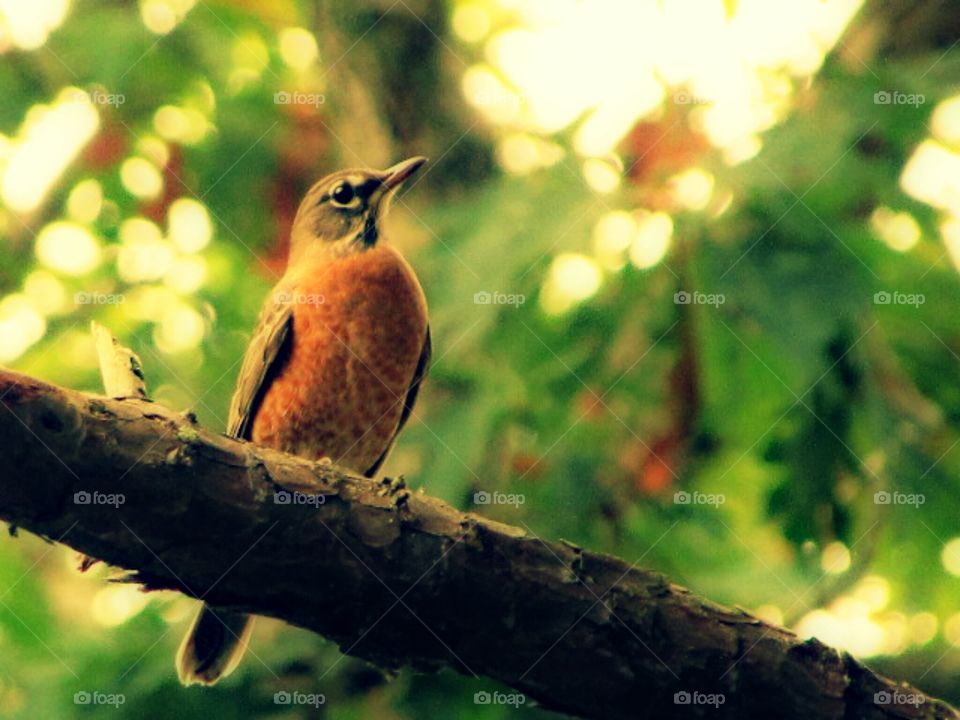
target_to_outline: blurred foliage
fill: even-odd
[[[429,173],[395,204],[388,234],[412,259],[429,298],[436,358],[415,416],[385,470],[458,506],[651,567],[718,602],[739,605],[847,648],[884,672],[959,703],[960,549],[949,542],[959,535],[960,318],[956,313],[960,235],[948,229],[960,203],[923,202],[904,177],[908,160],[932,133],[934,109],[957,94],[956,18],[946,4],[874,3],[860,10],[830,53],[807,72],[759,70],[782,94],[774,120],[749,135],[759,146],[733,159],[697,121],[699,107],[665,94],[611,138],[612,152],[584,158],[572,121],[550,130],[499,120],[463,97],[496,48],[478,42],[530,20],[511,3],[422,0],[364,3],[144,0],[140,4],[94,0],[72,6],[46,40],[0,35],[0,170],[6,170],[29,114],[78,87],[95,101],[99,125],[93,137],[32,208],[0,207],[0,351],[17,370],[95,393],[100,385],[87,321],[97,318],[141,354],[154,400],[194,412],[207,427],[222,428],[240,358],[261,300],[282,272],[287,230],[303,190],[332,168],[362,164],[382,167],[414,153],[434,157]],[[261,620],[242,669],[216,689],[182,690],[171,661],[193,603],[172,594],[148,599],[104,582],[107,570],[79,574],[69,551],[24,536],[0,548],[0,717],[309,717],[313,709],[274,704],[276,692],[324,693],[323,713],[340,718],[511,717],[511,707],[473,704],[474,692],[498,689],[491,680],[406,672],[391,680],[309,633]],[[73,273],[40,251],[45,228],[70,214],[71,193],[86,179],[100,185],[103,208],[81,224],[100,250],[94,269]],[[209,243],[182,243],[168,226],[177,198],[197,199],[214,229]],[[628,226],[668,214],[672,234],[628,239],[611,254],[603,233],[628,212]],[[708,201],[684,204],[670,189],[690,167],[711,179]],[[77,705],[74,692],[122,693],[123,706]],[[626,94],[641,92],[635,66],[607,66]],[[956,192],[956,173],[921,171],[932,191]],[[586,42],[568,49],[576,64],[617,49]],[[522,495],[522,505],[477,505],[479,491]],[[877,303],[875,293],[920,294],[923,304]],[[677,303],[678,291],[724,298],[720,304]],[[878,104],[874,95],[895,90],[924,102]],[[884,492],[923,496],[922,505],[876,501]],[[477,303],[477,292],[524,298],[515,304]],[[305,93],[313,104],[276,102],[275,93]],[[717,6],[732,19],[751,4],[726,1]],[[133,156],[149,161],[140,178],[126,163]],[[124,301],[101,304],[76,299],[109,295]],[[11,24],[18,5],[0,3]],[[36,335],[15,352],[21,332]],[[909,213],[891,225],[883,213]],[[142,217],[157,227],[123,225]]]

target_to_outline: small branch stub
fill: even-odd
[[[116,398],[134,398],[148,400],[145,379],[141,361],[132,350],[120,344],[119,340],[106,328],[95,321],[91,321],[91,332],[94,338],[105,395]],[[79,570],[85,572],[98,563],[98,559],[81,553],[79,557]]]
[[[91,321],[91,328],[95,341],[105,394],[115,398],[130,398],[147,399],[146,385],[141,361],[133,351],[120,344],[116,337],[107,329],[95,321]]]

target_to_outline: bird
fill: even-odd
[[[426,298],[416,274],[398,250],[384,241],[382,221],[398,188],[424,165],[426,158],[417,155],[385,170],[345,169],[326,176],[308,190],[292,223],[286,271],[265,301],[244,356],[228,415],[227,434],[313,460],[329,459],[340,466],[371,478],[377,473],[411,415],[432,354]],[[183,685],[212,685],[234,671],[245,651],[253,625],[250,615],[202,605],[175,657],[178,676]]]

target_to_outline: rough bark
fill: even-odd
[[[174,588],[216,605],[277,617],[335,640],[346,652],[389,666],[408,664],[425,671],[448,666],[461,672],[495,678],[551,708],[586,718],[959,718],[950,706],[878,676],[849,656],[769,625],[744,612],[719,606],[628,562],[557,542],[542,542],[521,530],[462,512],[392,481],[376,482],[202,430],[193,419],[141,399],[112,399],[80,393],[7,371],[0,372],[0,518],[130,571],[149,588]],[[722,694],[724,704],[675,704],[675,693]],[[76,492],[113,496],[113,504],[75,503]],[[276,502],[275,492],[300,492],[314,504]],[[900,703],[875,703],[882,691]]]

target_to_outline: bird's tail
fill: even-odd
[[[186,686],[195,684],[212,685],[228,675],[237,667],[244,652],[252,629],[253,619],[250,615],[213,609],[204,604],[181,644],[176,657],[176,667],[180,682]]]

